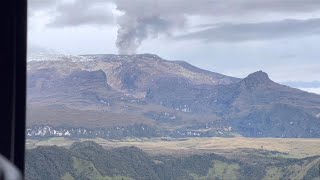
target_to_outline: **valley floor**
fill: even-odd
[[[101,145],[107,149],[128,146],[134,146],[139,148],[150,154],[155,155],[161,154],[170,155],[185,155],[207,153],[213,153],[225,155],[230,155],[248,153],[252,153],[251,150],[270,151],[276,151],[280,153],[274,153],[275,156],[283,156],[288,157],[301,158],[320,155],[320,139],[286,138],[248,138],[236,137],[234,138],[191,138],[181,139],[159,138],[153,138],[149,139],[145,138],[140,139],[136,138],[119,140],[111,140],[96,138],[98,139],[79,139],[53,138],[42,140],[27,139],[27,149],[31,149],[40,146],[49,146],[54,145],[68,147],[73,143],[79,141],[93,141]]]

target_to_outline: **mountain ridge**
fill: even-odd
[[[28,63],[28,99],[30,106],[27,114],[31,129],[47,126],[58,127],[64,126],[69,127],[74,123],[79,128],[87,127],[96,128],[88,125],[87,121],[107,128],[120,127],[136,134],[137,129],[130,130],[131,126],[138,124],[148,125],[152,129],[156,129],[159,136],[209,136],[230,136],[239,135],[257,137],[320,137],[320,121],[318,117],[320,113],[320,95],[312,94],[276,83],[269,78],[268,74],[262,71],[255,72],[242,79],[226,76],[216,73],[202,70],[182,61],[169,61],[152,54],[141,54],[139,55],[86,55],[79,57],[68,56],[46,57]],[[109,129],[104,131],[103,137],[108,137],[108,133],[124,134]],[[46,116],[36,109],[48,109],[52,115]],[[88,116],[76,116],[77,112],[87,112]],[[67,119],[58,118],[59,113],[64,115]],[[283,114],[294,120],[289,122]],[[283,111],[277,111],[277,107],[281,107]],[[86,129],[91,131],[96,133],[96,129]]]

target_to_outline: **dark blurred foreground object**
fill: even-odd
[[[25,137],[25,128],[26,80],[26,49],[27,15],[27,0],[2,0],[0,8],[0,19],[1,25],[0,32],[0,68],[1,66],[0,75],[0,100],[0,155],[1,153],[0,164],[1,179],[12,180],[18,175],[18,169],[23,175],[24,169]]]
[[[11,163],[1,155],[0,156],[0,180],[22,180],[22,177],[20,171]]]

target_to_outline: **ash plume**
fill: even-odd
[[[320,6],[320,0],[270,0],[266,1],[248,0],[75,0],[71,1],[59,0],[30,0],[29,6],[33,13],[30,13],[30,17],[36,17],[37,12],[45,13],[48,17],[52,17],[46,25],[51,28],[59,28],[85,26],[114,26],[116,21],[118,28],[116,44],[119,54],[134,54],[143,41],[149,38],[155,38],[160,35],[167,35],[172,36],[174,40],[187,40],[191,39],[202,40],[206,42],[214,41],[228,41],[233,40],[243,41],[265,37],[278,38],[281,34],[277,32],[283,32],[289,35],[288,30],[297,32],[290,35],[318,33],[319,16],[311,17],[310,13],[315,13],[319,12]],[[202,24],[207,25],[198,29],[194,29],[190,31],[181,31],[183,28],[188,29]],[[267,14],[274,18],[269,22],[263,17]],[[266,36],[265,31],[269,32],[270,36]],[[278,29],[274,30],[275,25]],[[55,14],[54,18],[51,14]]]
[[[172,35],[174,30],[186,27],[188,17],[192,16],[213,17],[233,17],[236,15],[263,13],[278,12],[295,12],[314,11],[318,9],[320,5],[320,1],[316,0],[305,0],[302,7],[300,0],[284,0],[280,1],[276,0],[271,0],[263,3],[255,0],[175,0],[111,0],[116,6],[119,11],[123,12],[123,15],[119,17],[117,21],[118,27],[118,32],[116,44],[119,54],[134,54],[144,40],[150,37],[154,38],[161,34]]]
[[[159,10],[157,10],[158,5],[157,1],[150,2],[145,4],[143,12],[137,8],[128,7],[121,3],[122,1],[117,1],[117,9],[125,13],[117,19],[118,28],[116,44],[119,54],[135,54],[138,47],[141,45],[142,41],[150,37],[155,38],[160,34],[164,34],[169,35],[174,31],[172,30],[179,28],[184,27],[186,19],[182,14],[177,14],[169,13],[165,14]]]

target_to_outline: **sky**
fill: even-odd
[[[274,81],[282,83],[308,91],[320,94],[320,0],[270,0],[266,1],[248,0],[115,0],[29,0],[28,30],[28,46],[29,54],[38,53],[50,53],[79,55],[84,54],[118,54],[152,53],[169,60],[183,60],[201,68],[228,75],[242,78],[253,72],[260,70],[266,71]]]

